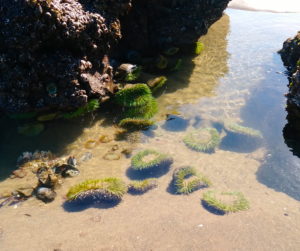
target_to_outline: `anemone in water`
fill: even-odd
[[[146,192],[156,187],[157,187],[157,180],[155,179],[144,179],[146,180],[139,181],[135,181],[131,182],[128,186],[128,190],[130,193],[137,194],[141,194]]]
[[[78,117],[90,112],[94,111],[98,109],[100,105],[99,100],[95,99],[92,99],[88,101],[88,102],[85,106],[81,107],[80,106],[77,110],[67,113],[63,114],[62,116],[67,119],[70,119]]]
[[[156,61],[156,67],[161,70],[163,70],[167,68],[168,64],[168,59],[165,57],[161,55],[160,54]]]
[[[177,47],[171,47],[165,50],[164,51],[163,53],[168,56],[172,56],[178,53],[179,52],[179,48]]]
[[[165,86],[167,79],[165,76],[160,76],[158,77],[157,77],[148,81],[147,84],[151,89],[154,94],[157,90],[158,90],[162,88],[164,86]]]
[[[249,203],[241,192],[222,192],[218,193],[215,191],[208,191],[203,194],[203,196],[202,201],[209,207],[218,211],[225,213],[235,212],[249,209]]]
[[[139,118],[125,118],[127,119],[123,119],[119,122],[118,126],[124,128],[131,130],[135,130],[136,129],[138,130],[143,129],[141,130],[146,129],[153,125],[155,123],[152,121],[147,119]]]
[[[41,123],[35,123],[33,124],[28,124],[18,127],[18,133],[27,136],[36,136],[40,134],[44,129],[45,128],[43,124]]]
[[[59,114],[60,113],[51,113],[47,114],[41,115],[37,117],[37,120],[41,122],[50,121],[55,119],[58,118]]]
[[[206,177],[197,171],[194,167],[186,166],[187,167],[182,167],[175,170],[173,176],[173,182],[175,189],[176,193],[181,194],[188,194],[203,187],[207,187],[211,185],[211,181]]]
[[[198,41],[197,43],[196,41],[195,48],[195,54],[197,55],[201,54],[201,53],[204,49],[204,44],[202,42]]]
[[[238,124],[233,122],[228,122],[228,121],[224,123],[224,126],[225,130],[231,133],[239,135],[251,137],[258,138],[262,138],[262,133],[258,130],[253,129],[248,127],[242,126]]]
[[[135,68],[135,69],[128,73],[127,74],[124,79],[124,81],[130,82],[134,81],[138,79],[141,73],[142,68],[139,66]]]
[[[120,105],[126,107],[131,107],[142,106],[146,104],[151,100],[152,96],[151,90],[149,88],[146,84],[136,84],[131,87],[127,88],[125,88],[121,90],[115,94],[115,102]]]
[[[158,111],[158,105],[156,100],[151,96],[147,103],[142,106],[129,107],[126,109],[125,109],[123,114],[124,118],[140,118],[149,119],[153,117]]]
[[[186,145],[188,147],[193,150],[197,151],[206,152],[211,153],[209,152],[214,152],[215,148],[220,144],[220,136],[218,132],[215,128],[203,128],[196,130],[187,134],[184,138],[183,141]]]
[[[121,179],[112,177],[107,177],[109,178],[91,180],[87,180],[74,186],[70,188],[67,194],[67,201],[78,201],[88,199],[93,199],[101,201],[117,201],[121,200],[123,196],[127,191],[127,185]]]
[[[132,157],[131,162],[131,167],[135,170],[140,170],[138,171],[146,170],[154,168],[158,168],[164,166],[170,166],[173,162],[173,158],[165,154],[160,153],[154,150],[148,149],[141,151]]]

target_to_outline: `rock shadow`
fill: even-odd
[[[140,170],[135,170],[131,167],[129,167],[126,171],[126,176],[132,180],[143,180],[149,178],[158,178],[168,173],[171,167],[171,164],[165,164],[167,165],[162,165],[158,167],[152,168],[148,170],[138,171]]]
[[[89,208],[108,209],[116,207],[121,201],[122,200],[116,201],[104,201],[96,200],[92,198],[88,198],[83,200],[70,202],[66,201],[64,202],[62,206],[65,211],[70,212],[80,212],[85,210]]]

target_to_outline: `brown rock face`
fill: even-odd
[[[36,110],[40,111],[52,109],[67,110],[85,105],[89,98],[106,98],[114,93],[113,72],[105,55],[119,56],[128,50],[135,50],[143,55],[172,45],[181,46],[195,42],[201,35],[206,33],[209,26],[219,18],[230,0],[153,0],[144,1],[136,0],[1,0],[0,13],[0,110],[9,113],[23,112]]]

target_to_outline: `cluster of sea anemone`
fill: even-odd
[[[121,180],[122,179],[111,177],[106,178],[102,179],[87,180],[74,186],[70,188],[67,194],[67,201],[82,201],[86,199],[90,199],[102,201],[117,201],[121,200],[123,196],[127,191],[127,187],[126,183]]]
[[[218,192],[214,191],[210,190],[212,191],[208,191],[203,194],[202,201],[206,207],[210,208],[210,209],[218,211],[222,213],[239,212],[237,211],[245,210],[249,209],[249,203],[247,200],[241,192]]]
[[[148,119],[153,117],[158,110],[157,101],[153,98],[152,93],[149,87],[145,84],[135,84],[129,87],[126,87],[118,92],[115,96],[115,102],[123,107],[123,115],[124,119],[119,122],[119,126],[126,128],[135,129],[133,128],[142,129],[147,128],[154,123]]]
[[[137,153],[137,154],[132,157],[131,162],[131,168],[138,171],[143,171],[155,168],[168,167],[173,163],[173,158],[168,155],[159,152],[151,149],[147,149]]]
[[[132,181],[128,186],[128,191],[133,194],[142,194],[152,189],[157,187],[157,180],[152,178],[148,179],[147,179],[139,181]]]
[[[193,150],[198,151],[212,153],[210,152],[214,152],[215,148],[220,144],[220,137],[218,131],[214,128],[202,128],[197,130],[196,130],[189,133],[184,137],[183,141],[186,145],[188,147]]]
[[[192,192],[201,188],[210,186],[211,185],[211,181],[205,176],[197,171],[194,167],[188,166],[184,167],[182,167],[175,170],[173,174],[173,183],[175,188],[175,192],[179,194],[188,194]]]

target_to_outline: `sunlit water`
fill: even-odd
[[[127,141],[112,140],[88,148],[86,143],[90,140],[97,140],[104,135],[113,139],[119,129],[113,125],[114,118],[110,113],[66,122],[56,121],[46,124],[46,129],[39,137],[27,138],[16,133],[20,121],[1,120],[0,164],[1,176],[0,191],[9,191],[31,182],[26,177],[22,179],[8,179],[8,175],[14,169],[17,157],[22,151],[50,150],[59,155],[74,155],[79,159],[87,153],[91,153],[93,158],[78,165],[81,173],[78,177],[66,179],[59,190],[55,201],[46,205],[33,198],[15,207],[2,207],[0,217],[0,245],[6,250],[37,250],[182,250],[299,250],[300,246],[300,161],[285,144],[281,129],[286,125],[285,98],[287,79],[278,52],[286,38],[294,35],[299,27],[300,14],[280,14],[227,10],[227,15],[211,27],[209,33],[201,39],[205,46],[203,53],[191,62],[189,58],[183,59],[185,63],[181,70],[170,75],[167,88],[158,99],[160,110],[156,117],[158,127],[143,133],[130,135]],[[98,204],[85,208],[69,208],[64,205],[64,196],[71,185],[86,179],[110,176],[123,177],[127,182],[135,178],[128,170],[131,159],[122,154],[123,150],[136,152],[146,148],[156,149],[174,156],[174,162],[169,172],[159,177],[159,187],[141,196],[126,195],[118,207],[103,210]],[[252,208],[245,212],[221,216],[215,215],[203,208],[200,202],[202,189],[188,196],[174,195],[170,192],[170,183],[174,169],[184,165],[192,165],[211,179],[215,190],[235,190],[243,192],[250,202]],[[225,142],[212,154],[195,152],[187,148],[182,141],[184,135],[192,130],[206,126],[214,126],[225,137],[222,122],[229,119],[261,131],[264,138],[262,143],[253,147],[235,142]],[[106,160],[102,157],[113,148],[120,160]],[[171,120],[166,120],[167,114],[171,114]]]

